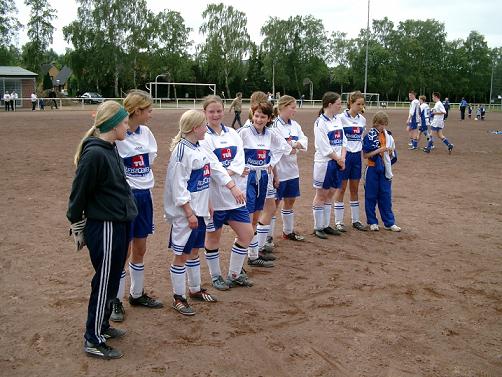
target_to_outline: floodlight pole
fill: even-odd
[[[492,62],[491,82],[490,89],[489,103],[489,107],[490,111],[492,107],[492,103],[493,85],[494,67],[495,66],[494,62]]]
[[[369,19],[370,9],[370,0],[368,0],[368,9],[367,24],[366,43],[366,48],[365,67],[365,74],[364,89],[364,93],[368,92],[367,91],[367,84],[368,64],[368,55],[369,35],[369,23],[370,17]]]
[[[162,74],[157,75],[155,79],[155,99],[157,99],[157,88],[158,84],[157,86],[158,78],[161,77],[165,77],[166,75],[166,73],[162,73]]]

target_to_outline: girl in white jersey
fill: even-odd
[[[245,170],[244,155],[242,140],[234,129],[222,124],[224,113],[223,103],[220,97],[211,95],[204,100],[203,106],[206,117],[207,127],[205,138],[201,142],[201,146],[206,150],[212,161],[219,163],[225,168],[231,178],[230,182],[212,179],[210,184],[212,205],[214,210],[211,220],[207,227],[205,245],[205,254],[214,287],[220,290],[226,290],[230,287],[239,286],[249,286],[253,284],[242,269],[253,234],[249,213],[245,205],[245,197],[241,191],[245,191],[247,170]],[[219,255],[220,242],[223,225],[229,225],[234,231],[237,237],[232,247],[230,262],[227,279],[223,279],[220,268]],[[232,196],[228,189],[232,190]]]
[[[248,250],[248,265],[256,267],[272,267],[275,256],[262,250],[267,238],[269,224],[258,222],[263,209],[267,193],[268,182],[271,177],[270,173],[273,169],[283,154],[290,154],[292,147],[267,127],[273,117],[273,109],[271,104],[267,102],[253,104],[251,109],[253,113],[252,125],[241,129],[239,134],[243,141],[246,167],[249,171],[247,182],[246,205],[252,219],[253,228],[256,230],[255,235]],[[278,177],[276,173],[272,176],[277,180]]]
[[[151,167],[157,155],[157,144],[155,138],[150,130],[146,125],[150,122],[152,115],[152,106],[153,100],[149,94],[140,90],[134,90],[129,92],[124,101],[124,106],[129,114],[129,126],[125,140],[115,142],[120,156],[123,160],[125,168],[126,178],[132,190],[138,210],[138,215],[131,225],[131,241],[128,256],[130,256],[129,269],[131,281],[129,299],[130,305],[151,308],[162,308],[163,304],[159,301],[148,296],[144,291],[144,258],[147,248],[147,237],[154,232],[153,209],[151,190],[154,185],[154,178]],[[121,301],[124,296],[126,271],[123,269],[117,298],[112,302],[112,314],[110,320],[118,322],[124,321],[125,312]]]
[[[281,212],[283,223],[283,238],[296,241],[303,241],[304,237],[298,234],[294,230],[294,212],[293,208],[296,198],[300,196],[299,183],[299,171],[297,157],[297,153],[301,150],[307,151],[308,145],[308,139],[304,134],[300,125],[293,119],[297,107],[295,98],[287,95],[285,95],[279,98],[277,106],[274,110],[277,116],[272,126],[277,135],[285,140],[292,148],[290,153],[282,156],[277,165],[277,170],[279,177],[279,185],[277,189],[276,197],[278,201],[284,200],[284,204]]]
[[[440,99],[440,94],[437,92],[433,92],[433,99],[435,103],[434,107],[432,111],[433,117],[431,124],[431,129],[433,133],[434,137],[441,139],[448,149],[449,155],[455,146],[450,143],[443,133],[444,125],[444,117],[446,113],[445,108]]]
[[[341,108],[341,99],[339,93],[328,92],[323,95],[322,101],[323,107],[319,112],[319,116],[314,125],[315,145],[313,180],[313,186],[316,192],[313,202],[314,233],[318,238],[327,239],[327,234],[336,235],[340,235],[339,231],[330,227],[330,223],[332,204],[332,200],[336,189],[340,188],[341,182],[341,177],[340,172],[345,169],[345,163],[347,140],[345,136],[340,118],[344,115],[337,115]]]
[[[340,172],[342,181],[340,189],[335,193],[335,217],[336,229],[341,232],[346,231],[343,221],[344,217],[344,196],[347,185],[349,185],[350,197],[351,221],[354,228],[361,231],[365,231],[366,227],[360,222],[359,199],[359,182],[361,177],[362,167],[362,160],[361,156],[362,144],[362,138],[366,124],[366,120],[361,113],[364,106],[364,96],[361,92],[357,91],[350,94],[347,105],[348,109],[343,112],[340,116],[345,136],[347,139],[347,150],[345,162],[345,169]]]
[[[187,301],[186,290],[186,276],[188,277],[189,293],[190,298],[201,301],[215,302],[216,298],[209,294],[206,289],[201,288],[200,263],[198,255],[198,249],[204,246],[206,223],[210,216],[209,190],[213,167],[218,170],[218,166],[211,166],[210,158],[199,143],[205,137],[205,116],[201,111],[189,110],[182,115],[179,124],[179,131],[177,135],[172,141],[171,148],[172,152],[166,175],[166,181],[164,193],[164,208],[166,220],[172,224],[170,235],[169,247],[173,250],[174,256],[170,269],[172,287],[174,295],[173,308],[181,314],[189,316],[194,315],[194,311]],[[227,175],[227,181],[231,180]]]
[[[419,95],[420,111],[420,125],[419,130],[420,132],[418,136],[418,141],[420,138],[420,134],[424,134],[427,140],[427,145],[422,149],[428,154],[433,147],[433,141],[432,136],[429,130],[430,123],[430,119],[431,115],[429,106],[426,102],[426,95]]]

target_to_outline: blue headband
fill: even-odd
[[[125,118],[129,115],[127,111],[121,106],[116,114],[99,125],[98,127],[101,133],[105,133],[110,131],[114,128]]]

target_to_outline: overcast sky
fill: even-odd
[[[367,2],[363,0],[324,1],[316,0],[303,1],[298,5],[290,1],[251,0],[245,1],[165,0],[147,0],[149,8],[156,13],[164,9],[179,11],[187,26],[193,29],[191,37],[198,44],[202,39],[198,31],[202,21],[201,15],[207,4],[223,2],[224,4],[233,6],[247,15],[248,23],[248,32],[255,43],[261,43],[260,28],[270,16],[286,19],[292,16],[309,14],[323,21],[324,27],[328,32],[337,31],[347,32],[349,38],[357,36],[361,28],[365,28],[367,21]],[[396,25],[401,21],[408,19],[422,19],[433,18],[445,24],[448,40],[465,39],[471,30],[475,30],[484,35],[489,47],[502,47],[502,1],[491,0],[458,0],[454,1],[444,0],[401,1],[397,0],[370,0],[370,19],[382,19],[386,16]],[[56,28],[52,48],[59,53],[63,53],[66,47],[71,47],[64,41],[62,28],[77,17],[77,3],[73,0],[48,0],[52,7],[56,9],[58,18],[53,24]],[[24,4],[24,0],[15,0],[19,12],[18,17],[23,26],[28,24],[30,10]],[[19,41],[21,45],[27,42],[26,28],[20,32]],[[134,7],[134,0],[132,0],[130,5]]]

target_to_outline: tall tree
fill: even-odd
[[[250,44],[250,39],[247,29],[247,18],[245,14],[231,6],[226,6],[222,3],[217,4],[209,4],[202,14],[203,18],[203,23],[199,30],[206,38],[202,46],[201,53],[205,56],[207,64],[214,69],[214,72],[221,72],[228,97],[231,97],[229,83],[232,78],[232,74],[237,71],[243,60],[248,55]]]
[[[17,18],[17,13],[18,11],[14,1],[8,0],[0,0],[0,47],[8,49],[10,46],[14,46],[16,44],[18,32],[21,27],[21,25]]]
[[[57,18],[57,13],[55,9],[50,7],[46,0],[25,0],[25,5],[31,8],[30,13],[30,20],[28,23],[28,36],[31,40],[23,46],[22,58],[26,67],[35,72],[39,72],[41,64],[45,62],[46,58],[46,54],[49,47],[53,42],[53,35],[55,28],[53,25],[53,21]]]

